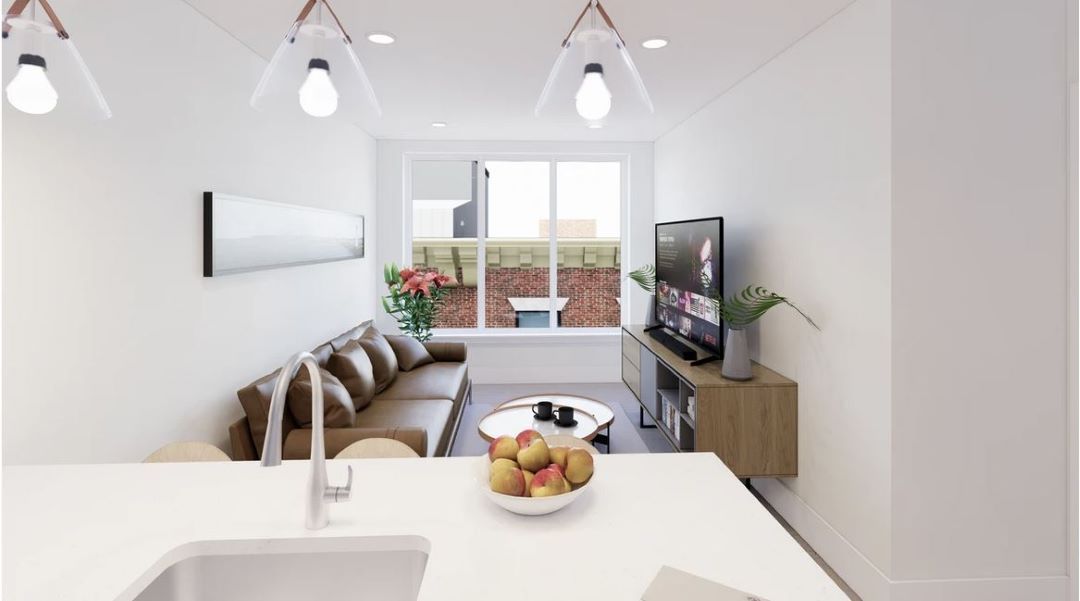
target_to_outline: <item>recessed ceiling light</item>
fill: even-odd
[[[435,128],[443,128],[447,127],[447,123],[445,122],[437,121],[431,123],[431,126]]]
[[[648,39],[642,42],[642,46],[647,49],[659,49],[664,47],[668,45],[669,42],[666,38],[659,37],[655,38]]]
[[[394,43],[396,39],[392,34],[385,32],[372,32],[367,35],[367,39],[374,44],[387,45]]]

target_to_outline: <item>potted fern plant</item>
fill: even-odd
[[[712,291],[716,290],[706,282],[706,290],[710,291],[709,298],[714,304],[717,313],[728,327],[722,370],[722,374],[725,378],[744,381],[752,379],[752,368],[745,331],[747,327],[756,321],[768,311],[779,305],[787,305],[796,311],[815,329],[820,329],[812,319],[787,298],[759,286],[748,286],[738,293],[726,299]]]
[[[627,277],[638,285],[643,290],[649,294],[649,300],[645,322],[646,327],[650,327],[656,324],[655,318],[656,298],[655,292],[656,282],[656,276],[655,267],[651,264],[648,264],[628,273]]]

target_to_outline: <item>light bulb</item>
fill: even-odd
[[[325,117],[334,113],[338,105],[338,94],[329,76],[329,66],[326,60],[317,58],[309,60],[308,75],[298,91],[300,106],[307,114],[317,117]]]
[[[577,111],[580,116],[591,121],[597,121],[603,118],[610,112],[612,95],[603,81],[603,67],[598,63],[588,63],[585,68],[583,81],[575,96],[575,102]]]
[[[7,99],[14,108],[29,114],[39,115],[48,113],[56,107],[58,100],[58,95],[55,89],[50,83],[46,74],[46,64],[43,57],[30,54],[21,54],[18,60],[19,70],[5,89]]]

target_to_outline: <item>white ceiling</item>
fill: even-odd
[[[426,139],[601,140],[646,141],[658,138],[854,0],[604,0],[604,5],[627,42],[656,106],[655,114],[645,119],[619,119],[613,114],[603,129],[587,129],[582,122],[535,117],[532,110],[566,32],[585,0],[330,0],[348,31],[382,103],[383,118],[362,124],[377,138]],[[184,0],[268,60],[302,5],[303,0]],[[397,43],[382,47],[366,41],[366,32],[387,31],[397,36]],[[646,51],[639,43],[656,35],[671,39],[668,47]],[[431,128],[432,121],[447,121],[447,128]]]

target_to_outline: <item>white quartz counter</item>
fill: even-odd
[[[777,601],[846,601],[843,593],[713,454],[600,455],[590,489],[570,507],[549,516],[521,517],[504,511],[482,496],[476,480],[477,458],[349,460],[356,473],[353,500],[330,507],[330,526],[314,533],[303,528],[307,461],[288,462],[277,468],[262,468],[256,463],[140,464],[8,467],[3,470],[3,598],[11,601],[66,600],[107,601],[132,599],[176,558],[176,548],[199,541],[391,535],[416,535],[428,539],[431,550],[419,596],[420,600],[638,600],[660,567],[665,564]],[[329,461],[330,482],[343,483],[346,461]],[[557,571],[565,577],[558,583],[550,576]]]

